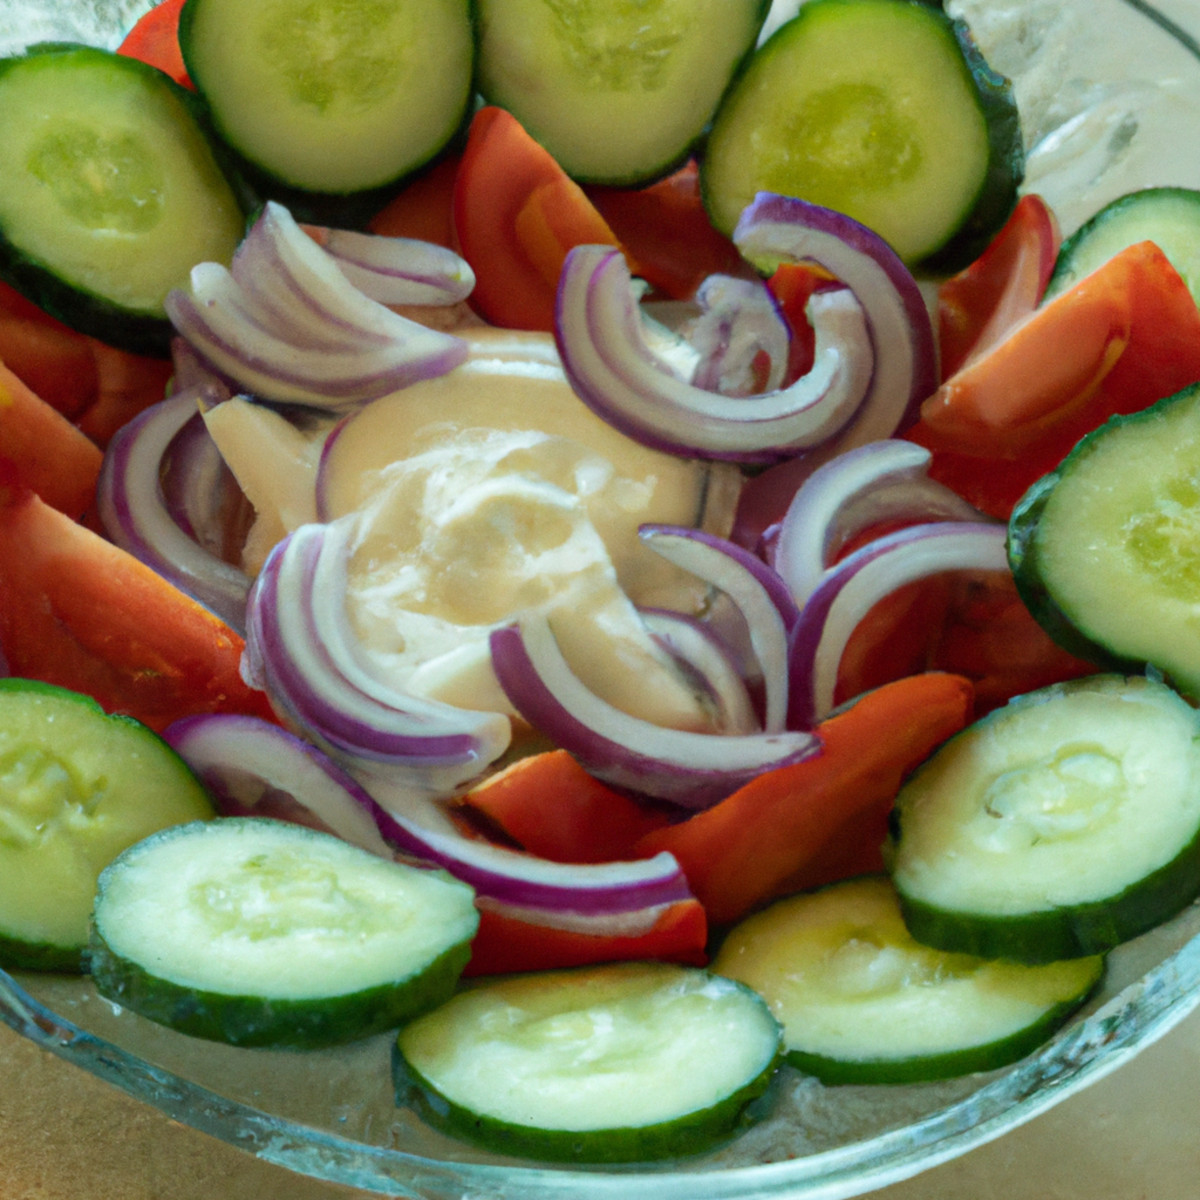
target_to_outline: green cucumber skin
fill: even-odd
[[[1088,455],[1098,441],[1128,424],[1151,420],[1173,404],[1193,402],[1200,394],[1200,383],[1188,387],[1138,412],[1114,416],[1080,440],[1059,466],[1036,481],[1017,502],[1010,517],[1008,531],[1008,554],[1010,569],[1020,598],[1039,625],[1061,648],[1103,670],[1127,675],[1144,673],[1156,664],[1120,655],[1092,636],[1060,608],[1044,584],[1037,543],[1039,522],[1054,489],[1063,478]],[[1194,701],[1200,699],[1167,674],[1167,681]]]
[[[27,939],[12,929],[0,928],[0,968],[62,974],[83,974],[88,972],[88,948],[86,942],[78,944],[61,944]],[[136,730],[140,736],[151,741],[175,762],[181,774],[203,790],[203,785],[193,771],[161,735],[131,716],[119,713],[108,713],[92,696],[38,680],[15,677],[0,678],[0,695],[8,693],[42,696],[50,700],[67,700],[101,719],[109,726],[125,726]],[[215,815],[215,810],[209,809],[209,815]]]
[[[1165,186],[1140,189],[1121,196],[1104,206],[1062,243],[1056,259],[1055,266],[1045,292],[1045,299],[1052,297],[1078,281],[1076,258],[1096,234],[1101,232],[1112,220],[1118,221],[1127,216],[1135,216],[1144,205],[1153,208],[1158,201],[1177,202],[1194,206],[1196,213],[1197,237],[1200,241],[1200,191],[1188,188]],[[1153,215],[1145,231],[1145,239],[1154,241]],[[1197,286],[1185,278],[1195,294]],[[1160,247],[1167,253],[1168,247]]]
[[[988,133],[989,156],[986,176],[966,219],[942,246],[921,261],[921,266],[931,272],[950,274],[962,269],[978,258],[1014,210],[1025,173],[1025,150],[1019,115],[1011,80],[990,68],[964,20],[955,18],[952,25],[975,86],[977,100],[985,116]]]
[[[191,1036],[244,1047],[281,1047],[311,1049],[361,1039],[396,1027],[449,998],[471,953],[467,942],[451,947],[413,978],[345,995],[298,1000],[284,1000],[214,992],[183,986],[158,977],[112,951],[93,926],[89,952],[90,973],[98,991],[108,999],[151,1020]]]
[[[705,142],[716,114],[744,74],[757,48],[752,40],[746,51],[733,67],[719,100],[705,126],[688,142],[680,147],[675,154],[642,170],[617,176],[573,170],[569,173],[575,181],[585,185],[630,188],[646,188],[671,174],[682,167],[696,154],[702,155]],[[772,6],[773,0],[760,0],[754,24],[760,32]],[[479,0],[472,0],[477,36],[480,27],[478,13]]]
[[[13,244],[0,229],[0,278],[44,311],[76,331],[123,350],[148,357],[169,358],[173,328],[165,313],[160,316],[130,311],[102,295],[62,280],[50,265],[30,255]],[[199,128],[242,211],[249,213],[254,199],[245,179],[239,176],[230,157],[223,151],[212,130],[206,107],[193,92],[176,84],[170,77],[137,59],[121,57],[126,68],[154,76],[162,88],[174,97]],[[23,56],[0,61],[0,73],[32,54],[72,53],[84,50],[101,54],[92,47],[76,43],[43,43],[30,48]]]
[[[606,1164],[642,1162],[691,1156],[715,1148],[755,1122],[761,1105],[767,1105],[782,1053],[754,1079],[714,1107],[654,1125],[593,1131],[538,1130],[482,1115],[448,1101],[426,1078],[406,1061],[397,1043],[393,1050],[393,1070],[398,1106],[412,1108],[432,1126],[501,1153],[551,1162]]]
[[[916,940],[939,949],[995,959],[1002,958],[1029,964],[1039,964],[1105,953],[1181,912],[1200,895],[1200,830],[1185,848],[1170,862],[1115,895],[1101,900],[1020,915],[997,915],[952,911],[910,897],[897,887],[903,919]]]
[[[0,278],[44,311],[76,331],[133,354],[164,359],[169,357],[173,330],[169,319],[131,313],[101,296],[66,283],[57,277],[52,268],[18,249],[0,231]]]
[[[334,191],[323,192],[299,187],[242,154],[224,135],[210,108],[201,95],[189,93],[203,110],[206,130],[220,150],[223,162],[238,183],[247,214],[260,208],[270,199],[285,205],[298,222],[350,229],[364,230],[369,223],[406,184],[430,169],[439,161],[461,150],[474,115],[471,98],[474,94],[474,75],[462,115],[457,127],[442,148],[421,163],[415,164],[394,179],[368,189],[344,192]],[[194,79],[194,66],[192,60],[192,32],[197,5],[189,1],[181,8],[178,31],[178,38],[185,67]],[[474,42],[478,44],[477,0],[466,0],[468,17]]]
[[[979,110],[983,114],[987,130],[988,158],[985,176],[957,227],[948,231],[941,245],[919,256],[913,263],[937,274],[951,274],[977,259],[1015,207],[1025,172],[1025,148],[1012,83],[989,66],[964,20],[948,16],[939,0],[896,0],[933,11],[950,32],[959,47]],[[721,206],[712,193],[701,150],[701,193],[715,227],[724,228],[717,214]],[[719,121],[724,103],[736,90],[731,83],[713,121]],[[785,31],[783,26],[772,35],[771,42]],[[853,4],[854,0],[829,0],[833,3]],[[806,10],[803,6],[794,20],[802,19]],[[748,59],[738,77],[751,65]]]
[[[79,975],[87,972],[87,956],[85,948],[24,941],[0,931],[0,969]]]
[[[1117,656],[1100,643],[1087,636],[1058,606],[1043,583],[1036,538],[1040,518],[1052,493],[1062,476],[1061,466],[1042,477],[1029,488],[1015,506],[1010,518],[1008,532],[1008,556],[1010,568],[1018,594],[1032,616],[1057,645],[1068,652],[1105,670],[1126,674],[1141,673],[1147,664]],[[1085,444],[1093,435],[1089,434],[1078,445],[1073,453],[1086,450]]]
[[[1092,986],[1085,992],[1050,1009],[1035,1023],[1010,1036],[987,1043],[938,1054],[898,1060],[880,1059],[843,1060],[793,1049],[786,1054],[786,1062],[803,1073],[813,1075],[827,1085],[899,1085],[955,1078],[968,1074],[996,1069],[1012,1064],[1039,1048],[1097,992],[1104,978],[1104,969],[1100,965]]]

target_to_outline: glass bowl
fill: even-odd
[[[761,1122],[727,1146],[686,1161],[622,1168],[552,1167],[498,1157],[443,1136],[395,1104],[390,1073],[391,1038],[386,1035],[334,1050],[301,1053],[237,1049],[184,1037],[100,999],[86,979],[0,972],[0,1019],[39,1045],[195,1128],[293,1171],[375,1193],[429,1200],[843,1200],[897,1182],[1004,1134],[1117,1068],[1172,1028],[1200,1003],[1200,906],[1192,906],[1172,921],[1113,952],[1103,993],[1038,1052],[1010,1068],[945,1082],[893,1087],[826,1087],[787,1068],[782,1072]],[[1177,153],[1179,142],[1200,127],[1200,9],[1190,0],[1042,0],[950,0],[949,9],[966,16],[992,64],[1015,81],[1028,147],[1027,188],[1045,196],[1068,234],[1105,202],[1138,187],[1165,183],[1200,188],[1200,161]],[[2,0],[0,55],[44,40],[77,40],[113,47],[150,0]],[[797,6],[777,0],[776,17]]]

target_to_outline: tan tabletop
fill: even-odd
[[[0,1025],[0,1200],[349,1200],[364,1193],[296,1176],[180,1125],[40,1049]],[[914,1179],[872,1195],[872,1200],[1199,1200],[1200,1187],[1200,1016],[1198,1012],[1120,1071],[1003,1138]]]

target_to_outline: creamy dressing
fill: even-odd
[[[548,336],[469,330],[474,354],[464,367],[383,398],[336,426],[327,422],[305,433],[269,409],[243,399],[228,400],[205,415],[208,428],[256,513],[243,565],[256,573],[273,544],[299,525],[319,519],[353,523],[346,604],[351,626],[375,673],[402,690],[475,710],[513,712],[491,669],[488,639],[491,631],[531,611],[549,616],[571,669],[606,701],[635,716],[674,728],[711,730],[718,719],[711,704],[646,629],[638,605],[699,614],[709,599],[707,586],[641,545],[636,529],[647,521],[729,531],[740,475],[731,467],[681,459],[635,444],[590,412],[569,389]]]

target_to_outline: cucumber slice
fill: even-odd
[[[889,866],[909,929],[917,940],[942,949],[1027,962],[1044,962],[1101,953],[1172,916],[1200,894],[1200,714],[1164,684],[1147,678],[1100,675],[1072,681],[1021,696],[949,740],[903,785],[896,802]]]
[[[632,185],[651,182],[684,161],[701,138],[724,92],[752,49],[771,4],[762,0],[621,0],[477,0],[479,36],[478,86],[486,101],[509,110],[573,178],[594,183]]]
[[[718,110],[701,162],[701,184],[713,224],[728,234],[757,192],[768,191],[799,198],[846,213],[881,234],[908,263],[932,259],[946,269],[970,260],[998,229],[1014,205],[1024,166],[1024,151],[1010,85],[987,67],[963,24],[921,0],[811,0],[760,47]]]
[[[916,943],[905,927],[894,888],[885,877],[864,877],[780,901],[736,926],[724,941],[711,969],[741,981],[763,995],[784,1027],[787,1061],[827,1083],[892,1084],[944,1078],[1007,1065],[1034,1050],[1088,998],[1103,975],[1103,957],[1096,956],[1040,965],[1027,965],[941,951]]]
[[[1014,509],[1009,525],[1009,558],[1018,591],[1032,614],[1055,640],[1076,655],[1111,670],[1137,672],[1149,664],[1165,673],[1175,686],[1194,699],[1200,699],[1200,645],[1195,636],[1200,563],[1200,385],[1194,385],[1138,413],[1116,417],[1085,437],[1055,470],[1034,484]]]
[[[465,122],[472,93],[474,42],[469,0],[254,0],[186,0],[179,24],[180,44],[189,75],[208,104],[218,133],[237,152],[253,181],[265,193],[307,217],[300,194],[313,193],[314,210],[325,210],[320,197],[362,195],[377,208],[389,191],[441,152]]]
[[[100,870],[131,844],[166,826],[214,816],[206,791],[183,760],[153,731],[129,717],[108,715],[92,698],[40,682],[8,678],[0,680],[0,966],[73,972],[82,970],[93,898]]]
[[[1067,289],[1127,247],[1147,239],[1156,243],[1183,278],[1193,296],[1200,304],[1200,191],[1181,187],[1154,187],[1123,195],[1103,207],[1061,245],[1046,293],[1047,298]]]
[[[779,1059],[780,1029],[761,998],[744,986],[701,970],[665,964],[625,963],[490,980],[470,989],[400,1031],[395,1059],[398,1102],[413,1103],[432,1124],[507,1153],[555,1161],[612,1162],[647,1160],[695,1153],[730,1135],[752,1115],[747,1106],[766,1090]]]
[[[75,329],[138,353],[166,354],[172,331],[162,303],[171,288],[187,286],[190,269],[199,261],[229,262],[244,230],[244,213],[198,122],[196,99],[159,71],[129,57],[87,47],[56,46],[0,62],[0,274],[18,290]]]
[[[396,1026],[412,1015],[443,1001],[454,989],[478,923],[473,890],[443,872],[400,864],[306,827],[260,818],[225,818],[168,829],[131,847],[101,873],[94,907],[90,966],[99,993],[148,1018],[191,1035],[243,1046],[319,1046],[357,1039]]]

